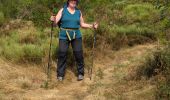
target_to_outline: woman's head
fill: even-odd
[[[68,6],[72,7],[76,7],[78,4],[78,0],[68,0],[67,2]]]

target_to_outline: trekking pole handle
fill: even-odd
[[[56,15],[54,14],[52,14],[50,20],[52,21],[50,22],[55,22]]]
[[[98,22],[94,22],[92,26],[95,30],[96,29],[98,28]],[[97,25],[97,26],[96,27],[96,25]]]

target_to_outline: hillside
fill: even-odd
[[[66,78],[63,83],[56,80],[56,70],[59,41],[59,28],[55,26],[52,36],[52,47],[51,52],[52,56],[52,60],[50,68],[51,81],[47,85],[47,68],[51,30],[51,25],[50,16],[57,13],[58,10],[63,7],[67,0],[0,0],[0,100],[67,100],[65,99],[74,100],[138,100],[170,100],[170,21],[170,1],[166,0],[80,0],[77,8],[81,10],[85,22],[90,23],[97,21],[100,24],[97,30],[80,28],[83,38],[83,49],[85,65],[85,79],[80,82],[76,81],[76,74],[75,59],[71,48],[68,49],[68,54]],[[94,51],[95,55],[94,60],[94,64],[93,77],[91,81],[89,80],[88,69],[92,67],[92,59],[93,61],[92,53],[94,34],[96,32],[96,43]]]
[[[52,75],[53,79],[50,83],[50,88],[46,89],[42,87],[46,79],[45,74],[38,66],[20,65],[14,65],[9,62],[3,61],[1,58],[0,64],[1,80],[0,84],[1,94],[1,99],[6,100],[12,99],[15,100],[21,99],[22,100],[62,100],[66,99],[75,100],[134,100],[138,99],[143,100],[150,99],[148,100],[153,100],[155,94],[154,90],[156,89],[150,80],[142,80],[138,81],[129,79],[130,75],[135,74],[135,71],[140,64],[142,64],[146,56],[150,54],[154,49],[156,45],[154,44],[147,44],[145,45],[141,45],[130,48],[121,49],[120,51],[114,52],[113,51],[110,55],[113,57],[103,56],[106,60],[103,60],[99,58],[95,59],[95,67],[94,65],[95,70],[93,74],[93,78],[90,82],[87,73],[84,81],[80,82],[76,82],[76,77],[68,71],[66,76],[66,80],[63,82],[57,82],[55,78],[55,74],[54,70]]]

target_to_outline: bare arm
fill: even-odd
[[[91,24],[89,24],[85,23],[81,12],[80,21],[80,26],[83,28],[97,28],[98,26],[98,24],[97,23]]]
[[[51,18],[51,21],[53,21],[57,24],[60,20],[62,16],[62,14],[63,8],[61,8],[58,12],[56,16],[51,16],[50,20]]]

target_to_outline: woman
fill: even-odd
[[[78,78],[77,80],[79,81],[83,80],[84,74],[84,61],[83,54],[82,41],[82,37],[81,33],[79,29],[80,27],[85,28],[95,28],[95,30],[98,26],[98,24],[96,23],[92,24],[88,24],[84,22],[81,11],[76,8],[76,7],[78,4],[78,0],[68,0],[67,3],[67,5],[63,7],[63,8],[59,10],[58,14],[55,16],[51,16],[51,21],[53,21],[58,24],[60,21],[61,25],[60,23],[59,43],[59,46],[57,70],[57,79],[60,81],[62,81],[64,78],[66,66],[66,58],[67,54],[66,54],[70,43],[71,43],[73,50],[76,61],[77,62]]]

